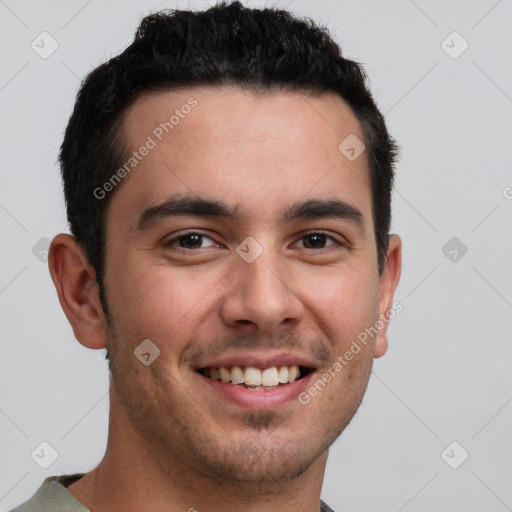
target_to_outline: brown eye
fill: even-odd
[[[302,236],[300,240],[302,241],[302,247],[308,249],[321,249],[335,245],[343,245],[333,237],[322,232],[311,232]],[[331,241],[331,243],[327,242]]]
[[[202,235],[194,234],[190,234],[183,236],[179,237],[179,245],[184,248],[197,248],[201,246],[202,239]]]
[[[326,235],[320,234],[311,234],[303,237],[304,242],[303,242],[305,247],[308,248],[317,248],[325,246],[326,240]]]
[[[215,243],[210,237],[203,234],[194,232],[184,234],[180,235],[171,239],[163,244],[167,247],[171,247],[175,246],[179,248],[188,249],[192,250],[195,249],[199,249],[215,245]],[[203,245],[203,242],[207,240],[212,242],[207,245]]]

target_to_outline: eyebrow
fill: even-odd
[[[342,200],[323,200],[313,199],[307,201],[294,203],[290,206],[284,209],[279,220],[280,223],[285,224],[298,220],[302,220],[324,218],[331,218],[351,221],[362,233],[364,230],[364,217],[361,211],[357,208]]]
[[[171,196],[162,203],[145,210],[140,216],[136,226],[136,230],[143,230],[152,226],[163,219],[180,215],[188,215],[206,217],[222,218],[236,222],[239,218],[239,212],[238,207],[230,207],[222,201],[192,196]]]
[[[135,229],[140,230],[148,229],[164,219],[181,215],[188,215],[224,219],[236,222],[241,218],[239,206],[231,206],[219,200],[212,199],[195,196],[171,196],[163,202],[147,209],[140,216]],[[361,211],[343,200],[327,200],[314,199],[305,201],[298,201],[282,209],[277,223],[286,224],[299,220],[326,218],[331,218],[347,220],[354,224],[360,231],[364,231],[364,217]]]

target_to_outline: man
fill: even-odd
[[[47,478],[35,495],[16,511],[278,511],[331,511],[319,498],[329,448],[353,417],[364,395],[374,359],[387,350],[386,329],[401,268],[400,237],[389,234],[391,190],[396,147],[366,86],[362,67],[345,58],[326,32],[283,11],[247,9],[237,2],[217,5],[203,12],[158,13],[144,18],[133,42],[123,53],[94,70],[84,81],[65,135],[60,157],[71,235],[56,235],[50,248],[49,267],[62,306],[79,342],[90,349],[107,349],[111,374],[109,435],[106,453],[99,466],[88,473]]]

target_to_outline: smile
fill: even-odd
[[[236,385],[248,389],[259,391],[272,390],[300,379],[307,375],[310,371],[307,367],[294,365],[284,366],[274,366],[269,368],[261,369],[250,366],[239,366],[235,365],[230,367],[219,367],[203,368],[198,370],[202,375],[213,380]]]

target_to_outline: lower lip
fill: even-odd
[[[278,408],[293,400],[298,400],[298,396],[306,389],[311,378],[314,372],[311,372],[302,378],[296,381],[278,387],[277,389],[256,391],[245,388],[241,386],[214,380],[197,373],[198,377],[208,386],[210,390],[233,403],[241,407],[248,408],[254,410],[269,410]]]

